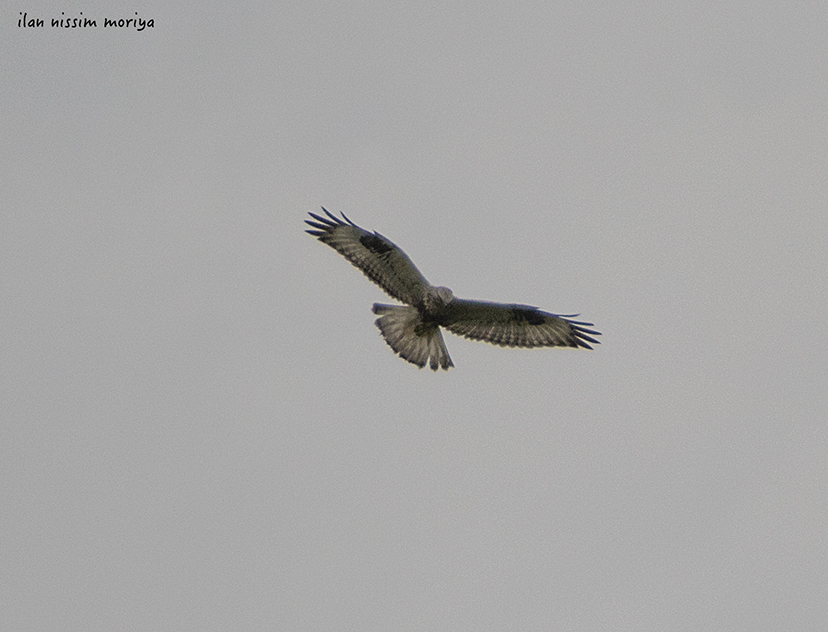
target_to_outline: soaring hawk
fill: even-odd
[[[315,221],[305,220],[314,230],[306,231],[337,251],[391,296],[406,305],[373,304],[373,312],[381,317],[374,321],[388,345],[404,359],[422,368],[428,363],[433,371],[454,366],[442,337],[440,327],[467,338],[510,347],[545,347],[560,346],[593,349],[588,343],[600,343],[592,337],[601,334],[586,327],[594,326],[590,323],[568,320],[577,315],[561,316],[541,311],[531,306],[460,299],[455,297],[450,289],[431,285],[402,250],[388,239],[376,232],[371,233],[357,226],[342,213],[345,223],[323,209],[328,218],[309,213]]]

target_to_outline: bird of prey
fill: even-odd
[[[459,299],[448,288],[432,286],[399,247],[377,232],[369,232],[356,225],[342,213],[344,222],[322,208],[328,218],[309,212],[314,221],[304,220],[314,229],[306,231],[337,251],[392,297],[406,305],[373,304],[373,312],[381,317],[374,321],[388,345],[405,360],[422,368],[428,363],[433,371],[454,367],[442,337],[440,327],[467,338],[510,347],[547,347],[560,346],[593,349],[588,343],[600,343],[594,337],[601,334],[588,328],[594,324],[570,320],[574,315],[563,316],[544,312],[532,306]]]

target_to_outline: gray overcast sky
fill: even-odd
[[[0,381],[3,423],[0,427],[0,628],[11,630],[823,630],[828,616],[828,290],[828,10],[824,3],[726,2],[430,3],[357,2],[171,3],[7,3],[0,29],[2,168],[0,172]],[[305,234],[303,220],[322,204],[404,247],[428,279],[462,297],[532,304],[557,313],[579,313],[605,335],[596,350],[508,350],[445,336],[456,369],[436,375],[395,358],[374,328],[371,303],[389,299],[337,254]],[[98,28],[51,29],[49,18],[82,11]],[[135,11],[154,28],[103,28],[103,17],[134,17]],[[43,29],[17,28],[18,10],[48,20]]]

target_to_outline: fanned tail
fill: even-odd
[[[439,326],[424,323],[420,314],[416,308],[409,306],[401,306],[374,304],[372,312],[381,316],[375,322],[387,344],[404,359],[422,368],[428,363],[434,372],[440,368],[446,370],[454,366],[444,342]]]

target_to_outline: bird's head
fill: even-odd
[[[427,288],[422,298],[422,302],[417,306],[425,314],[434,317],[442,311],[443,307],[453,300],[453,294],[450,289],[443,287],[432,287]]]
[[[435,291],[438,298],[443,304],[447,304],[452,301],[454,297],[453,292],[449,288],[440,286],[442,287],[436,287]]]

